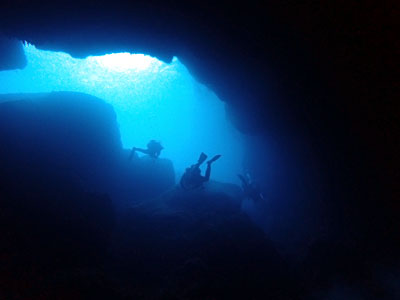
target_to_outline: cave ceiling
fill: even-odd
[[[287,1],[247,2],[238,3],[234,2],[124,1],[85,0],[77,1],[39,1],[9,0],[0,3],[0,31],[7,37],[27,41],[42,49],[65,51],[76,57],[125,51],[148,54],[169,62],[173,56],[177,56],[197,79],[214,90],[221,99],[229,104],[230,115],[243,130],[253,131],[272,127],[280,133],[298,128],[300,124],[313,127],[315,122],[335,122],[337,113],[344,117],[352,116],[362,106],[366,114],[375,112],[375,107],[365,107],[365,103],[378,97],[391,60],[395,60],[395,53],[385,46],[395,35],[394,28],[386,26],[395,20],[395,16],[370,0],[358,5],[355,1],[338,1],[326,3]]]

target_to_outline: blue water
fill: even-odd
[[[32,45],[25,44],[24,49],[28,63],[25,69],[0,72],[0,94],[13,93],[38,93],[56,91],[74,91],[90,94],[103,99],[114,107],[119,125],[123,148],[144,147],[150,139],[160,140],[165,148],[160,156],[172,160],[178,177],[186,167],[195,162],[202,151],[209,155],[222,154],[222,158],[214,164],[211,178],[223,182],[237,182],[236,174],[242,173],[243,145],[243,137],[226,118],[224,103],[209,89],[195,80],[184,65],[175,57],[169,65],[155,58],[141,54],[122,53],[88,57],[84,59],[76,59],[65,53],[39,50]]]

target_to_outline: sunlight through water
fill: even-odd
[[[124,53],[112,54],[101,56],[91,56],[84,59],[73,58],[67,53],[40,50],[29,44],[25,44],[24,49],[28,62],[26,69],[0,72],[0,93],[39,93],[57,91],[72,91],[90,94],[100,98],[113,106],[116,113],[121,135],[122,143],[125,148],[138,147],[145,147],[148,141],[152,139],[160,140],[165,148],[161,156],[172,160],[178,176],[183,172],[185,168],[195,162],[202,151],[209,155],[222,154],[222,158],[216,163],[211,178],[226,182],[237,182],[236,174],[240,173],[243,156],[242,136],[226,118],[224,103],[209,89],[195,80],[186,68],[175,56],[170,65],[148,55]]]

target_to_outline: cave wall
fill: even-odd
[[[27,63],[22,46],[22,43],[18,40],[14,38],[8,38],[0,33],[0,70],[6,70],[21,69],[25,67]]]

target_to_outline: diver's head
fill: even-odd
[[[154,140],[150,140],[148,144],[147,143],[147,147],[149,150],[156,151],[160,151],[164,148],[159,141]]]

